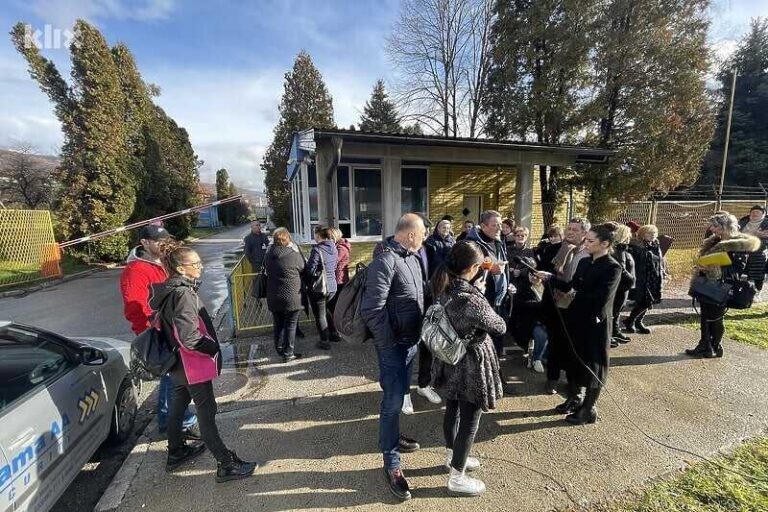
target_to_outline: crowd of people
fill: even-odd
[[[567,383],[566,399],[554,409],[571,425],[591,424],[597,420],[597,403],[610,368],[610,351],[631,341],[629,334],[650,334],[643,317],[661,300],[666,276],[665,253],[670,241],[660,237],[656,226],[609,222],[593,225],[585,218],[571,218],[565,226],[551,225],[541,240],[531,242],[529,230],[491,209],[481,214],[477,225],[467,220],[459,237],[452,233],[453,220],[447,215],[432,227],[424,214],[410,213],[399,218],[394,234],[376,245],[359,304],[360,318],[370,332],[377,355],[382,396],[379,413],[379,443],[387,486],[396,497],[405,501],[412,496],[401,465],[401,454],[419,450],[419,442],[400,433],[400,414],[414,412],[410,394],[412,365],[418,359],[417,393],[436,405],[445,400],[444,433],[448,492],[463,496],[477,496],[485,491],[485,483],[466,474],[482,464],[470,453],[483,412],[493,410],[509,389],[501,367],[508,338],[524,350],[531,371],[546,374],[545,393],[554,393],[563,373]],[[163,229],[151,226],[142,231],[141,245],[132,252],[121,282],[127,317],[137,333],[148,327],[153,314],[160,314],[162,330],[179,346],[182,355],[161,391],[159,411],[170,411],[165,420],[169,443],[167,470],[172,470],[209,447],[218,462],[217,481],[247,477],[258,465],[241,460],[221,442],[215,422],[215,402],[210,382],[220,373],[221,359],[216,334],[195,291],[202,265],[195,251],[174,243]],[[300,312],[312,310],[319,339],[317,349],[328,350],[341,339],[334,326],[333,314],[340,291],[350,282],[351,245],[336,227],[316,227],[313,247],[306,258],[285,227],[274,230],[271,241],[256,221],[245,241],[245,255],[253,269],[266,275],[266,304],[274,319],[273,336],[276,354],[286,363],[303,356],[295,349]],[[714,283],[741,280],[761,290],[765,276],[768,227],[764,208],[758,205],[743,220],[721,211],[710,218],[699,255],[728,254],[727,262],[697,264],[693,277]],[[442,304],[453,328],[466,346],[466,355],[452,366],[433,356],[420,339],[422,321],[430,304]],[[701,310],[701,341],[686,353],[693,357],[723,357],[723,320],[727,305],[697,295]],[[190,399],[196,403],[197,418],[187,410]],[[630,305],[628,315],[621,319],[622,311]]]

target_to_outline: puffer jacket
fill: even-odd
[[[380,348],[387,348],[395,343],[413,345],[419,341],[421,323],[424,312],[425,298],[425,289],[421,265],[418,254],[407,250],[391,237],[382,244],[382,249],[368,267],[366,285],[361,299],[360,312],[361,316],[373,335],[376,346]]]
[[[268,251],[264,262],[267,279],[267,307],[272,312],[298,311],[302,309],[301,280],[305,262],[300,254],[291,247],[272,245]]]
[[[635,287],[631,290],[629,298],[640,304],[649,305],[661,303],[662,295],[664,267],[664,261],[658,240],[652,242],[640,241],[634,241],[629,244],[628,249],[635,263]]]
[[[622,293],[632,289],[635,287],[636,278],[635,273],[635,264],[634,259],[629,251],[628,245],[624,244],[617,244],[614,249],[612,256],[619,264],[622,268],[622,272],[618,290]]]
[[[307,260],[305,268],[305,279],[311,279],[322,264],[325,273],[328,293],[335,293],[337,290],[336,269],[338,257],[338,252],[335,243],[331,240],[324,240],[314,245]],[[321,251],[322,253],[322,262],[321,259]]]
[[[745,271],[749,254],[760,249],[761,243],[760,239],[754,236],[742,233],[737,233],[731,238],[723,240],[713,234],[705,240],[699,253],[700,256],[724,252],[728,254],[731,260],[731,265],[721,267],[713,265],[698,267],[694,275],[702,275],[711,280],[717,280],[737,277]]]
[[[131,250],[127,260],[127,264],[120,277],[120,289],[124,304],[124,316],[131,324],[132,331],[137,335],[150,326],[150,317],[153,309],[149,306],[150,289],[151,285],[164,282],[167,278],[167,274],[162,264],[158,261],[152,259],[140,245]]]
[[[347,239],[341,238],[336,244],[338,254],[338,258],[335,270],[336,280],[337,284],[340,285],[346,284],[349,280],[349,266],[351,255],[351,244]]]
[[[444,239],[437,231],[436,227],[434,233],[428,237],[425,242],[426,251],[428,259],[428,267],[429,277],[430,279],[438,267],[444,264],[452,247],[456,242],[452,235],[448,235]]]
[[[221,372],[221,352],[215,329],[208,313],[196,292],[197,283],[183,276],[176,275],[171,277],[164,282],[152,285],[152,294],[149,305],[159,315],[160,325],[166,339],[171,340],[178,349],[179,360],[169,373],[175,384],[196,384],[214,380]]]
[[[763,281],[766,273],[766,263],[768,260],[768,238],[759,238],[761,242],[761,247],[756,251],[751,253],[748,258],[746,271],[749,281]],[[749,222],[749,216],[739,219],[739,227],[742,232]],[[763,231],[768,230],[768,217],[760,223],[759,230]]]
[[[485,411],[495,408],[496,402],[504,395],[499,372],[499,363],[493,343],[490,336],[500,336],[506,333],[506,325],[504,319],[496,314],[482,293],[464,279],[458,278],[453,280],[439,300],[445,307],[449,320],[459,336],[469,340],[466,355],[455,366],[447,364],[434,357],[432,365],[432,387],[444,390],[448,399],[465,401],[475,404]]]

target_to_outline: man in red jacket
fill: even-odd
[[[149,327],[152,313],[149,303],[152,284],[161,283],[167,279],[167,274],[160,260],[162,254],[160,249],[162,242],[170,239],[170,235],[165,228],[155,225],[150,225],[143,228],[140,233],[140,245],[132,249],[127,259],[127,264],[120,278],[120,288],[124,304],[124,316],[131,324],[132,331],[137,335]],[[166,429],[171,396],[173,387],[169,376],[165,375],[161,378],[158,390],[157,417],[159,432],[164,433]],[[184,431],[187,438],[198,440],[197,417],[187,408],[184,419]]]

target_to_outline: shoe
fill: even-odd
[[[562,414],[570,414],[576,412],[582,405],[582,401],[577,398],[568,398],[566,401],[559,405],[554,408],[555,412]]]
[[[425,387],[417,387],[417,393],[422,396],[426,398],[427,400],[433,404],[439,404],[443,401],[439,394],[438,395],[430,385]]]
[[[617,338],[612,338],[610,342],[610,348],[616,348],[620,346],[620,343]]]
[[[467,476],[464,471],[459,471],[451,467],[447,485],[449,494],[456,496],[479,496],[485,491],[486,487],[484,483],[480,480]]]
[[[399,438],[399,451],[402,453],[411,453],[420,450],[420,444],[415,440],[401,435]]]
[[[597,421],[597,411],[595,406],[601,392],[602,388],[587,388],[582,406],[576,411],[569,415],[564,419],[570,424],[575,425],[592,424]]]
[[[166,471],[169,472],[173,471],[183,464],[195,458],[204,452],[207,449],[203,443],[197,443],[193,444],[185,444],[179,449],[173,452],[169,451],[167,458]]]
[[[472,471],[480,468],[481,464],[478,458],[470,456],[468,456],[465,463],[465,471]],[[453,450],[448,448],[446,451],[446,457],[445,466],[450,469],[453,455]]]
[[[410,415],[414,414],[414,410],[410,394],[405,394],[404,397],[403,404],[401,408],[401,411],[403,414]]]
[[[709,343],[706,343],[702,340],[700,340],[697,346],[692,349],[686,349],[685,354],[689,356],[696,357],[711,358],[716,357],[716,354]]]
[[[406,501],[411,499],[411,495],[408,483],[403,474],[401,469],[397,468],[392,470],[388,470],[384,467],[384,475],[391,493],[397,498],[402,501]]]
[[[303,354],[299,353],[294,353],[290,355],[284,355],[282,359],[284,363],[287,363],[294,360],[299,359],[303,357]]]
[[[650,334],[651,330],[641,322],[636,322],[635,327],[636,332],[642,334]]]
[[[195,424],[181,430],[185,440],[196,442],[202,440],[201,435],[198,423]]]
[[[558,381],[556,380],[547,380],[545,383],[544,390],[544,394],[547,394],[552,395],[557,394],[557,387]]]
[[[534,360],[532,365],[532,369],[537,373],[544,373],[545,371],[543,364],[541,360]]]
[[[714,349],[715,357],[720,358],[722,358],[724,354],[722,342],[716,347]]]
[[[259,466],[257,462],[247,462],[242,460],[232,451],[230,451],[232,461],[227,464],[218,464],[215,480],[218,483],[250,477]]]
[[[630,318],[628,317],[622,321],[623,327],[623,331],[626,332],[630,333],[634,333],[636,332],[634,327],[632,323],[629,322]]]
[[[316,346],[318,349],[325,350],[331,350],[331,346],[329,341],[325,340],[322,340],[317,342]]]
[[[329,341],[332,342],[341,342],[342,340],[342,338],[337,334],[339,333],[334,332],[329,335]]]
[[[616,332],[613,337],[617,339],[620,343],[627,343],[631,342],[631,338],[620,332]]]

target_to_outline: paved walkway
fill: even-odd
[[[535,511],[597,503],[697,459],[690,455],[670,450],[646,439],[637,427],[661,442],[708,455],[766,430],[768,414],[768,352],[726,341],[726,358],[715,360],[693,360],[682,355],[683,349],[696,343],[698,333],[678,327],[657,327],[654,332],[614,351],[608,392],[600,399],[600,421],[594,426],[570,427],[551,410],[562,398],[540,394],[544,377],[525,369],[518,354],[508,358],[506,374],[516,376],[516,394],[503,400],[499,409],[483,417],[474,452],[484,464],[477,474],[487,483],[487,494],[472,501],[457,501],[446,494],[441,427],[442,411],[414,393],[415,415],[402,417],[403,431],[422,442],[422,451],[402,456],[415,499],[398,507],[405,510],[455,511],[457,507],[481,510]],[[255,510],[264,511],[347,509],[358,510],[384,510],[396,503],[384,486],[376,441],[379,392],[373,346],[335,344],[330,354],[314,350],[314,340],[303,341],[306,358],[285,365],[277,363],[267,338],[237,343],[241,355],[236,372],[257,372],[260,377],[247,391],[223,398],[218,421],[226,441],[244,458],[267,462],[254,478],[220,485],[213,482],[214,461],[208,454],[174,474],[164,473],[165,442],[144,439],[117,483],[126,491],[119,511]],[[104,509],[118,505],[122,491],[115,494]]]

